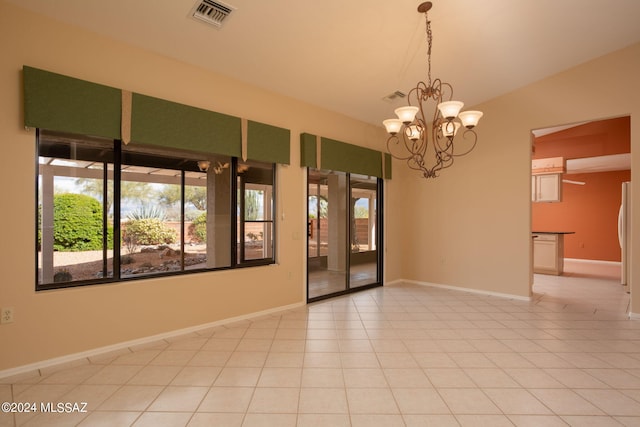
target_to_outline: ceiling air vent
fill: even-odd
[[[225,21],[235,9],[235,8],[226,4],[217,1],[207,0],[199,0],[192,9],[191,16],[195,19],[213,26],[220,28]]]
[[[382,98],[385,101],[390,102],[394,101],[398,99],[405,98],[406,96],[406,94],[398,90],[396,90],[396,91]]]

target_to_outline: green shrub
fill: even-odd
[[[147,218],[143,219],[131,219],[125,224],[124,237],[126,239],[134,239],[140,245],[148,245],[169,244],[175,242],[176,238],[176,234],[174,230],[166,226],[162,220],[157,218]]]
[[[197,216],[190,225],[188,232],[190,237],[192,241],[200,243],[206,242],[207,234],[206,227],[207,215],[206,211]]]
[[[129,220],[155,219],[162,221],[166,220],[166,212],[162,209],[156,206],[143,206],[129,213],[127,216]]]
[[[54,251],[80,251],[99,250],[103,249],[103,212],[101,203],[94,198],[86,195],[66,193],[54,195]],[[113,248],[113,227],[108,224],[108,247]]]

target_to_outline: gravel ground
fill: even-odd
[[[73,281],[94,279],[102,274],[103,265],[102,261],[103,251],[83,251],[81,252],[54,252],[54,273],[65,270],[72,274]],[[121,266],[122,270],[132,271],[136,271],[146,266],[159,267],[166,263],[177,262],[179,265],[180,254],[170,250],[168,251],[159,250],[152,252],[137,252],[132,254],[133,262]],[[205,250],[204,245],[197,246],[188,246],[186,253],[186,258],[193,257],[204,254]],[[107,254],[108,269],[112,270],[113,251],[109,250]],[[123,255],[123,257],[127,256],[125,249]]]

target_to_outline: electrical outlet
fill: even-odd
[[[12,307],[4,307],[0,309],[0,323],[3,324],[13,323],[14,321],[14,311]]]

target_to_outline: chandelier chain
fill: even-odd
[[[428,44],[427,52],[428,74],[428,87],[432,87],[431,70],[431,60],[432,40],[433,36],[432,35],[431,27],[431,23],[426,12],[425,13],[426,26],[427,46]]]

